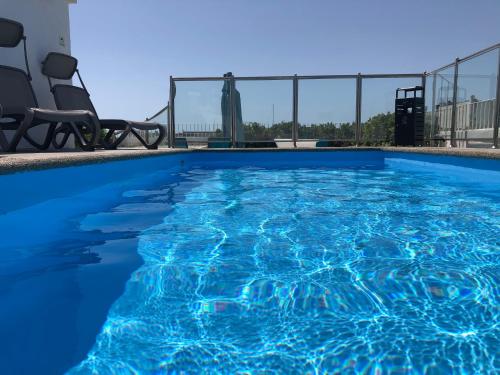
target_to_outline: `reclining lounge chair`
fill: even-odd
[[[23,138],[36,148],[40,150],[45,150],[49,147],[58,124],[65,123],[69,133],[75,136],[76,143],[85,150],[92,150],[100,132],[99,125],[96,117],[90,111],[57,111],[38,108],[38,103],[32,87],[26,48],[26,39],[23,25],[17,22],[0,17],[0,47],[7,48],[15,48],[23,40],[26,68],[26,72],[17,68],[0,65],[0,146],[3,151],[15,152],[20,142]],[[40,125],[48,126],[44,140],[41,144],[37,142],[28,134],[29,130]],[[14,131],[10,142],[3,131]],[[89,141],[82,135],[82,130],[91,134]],[[83,124],[77,128],[76,123]]]
[[[90,95],[82,79],[78,69],[78,61],[73,56],[53,52],[48,54],[43,64],[42,73],[48,77],[50,87],[55,99],[58,110],[86,110],[92,112],[98,118],[94,105],[90,99]],[[114,149],[126,138],[128,134],[133,134],[143,146],[149,149],[157,149],[159,145],[165,136],[165,130],[163,126],[153,123],[128,121],[115,119],[98,119],[101,129],[108,130],[101,141],[104,148],[110,149]],[[57,129],[53,144],[55,148],[62,148],[67,141],[70,134],[70,130],[66,125]],[[52,85],[52,79],[70,80],[76,73],[82,87],[63,84]],[[157,137],[155,141],[150,143],[139,134],[139,130],[157,133]],[[114,141],[112,139],[115,132],[122,132]],[[57,142],[57,135],[63,135],[62,142]]]

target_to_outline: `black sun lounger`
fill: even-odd
[[[63,110],[86,110],[98,115],[90,98],[90,95],[82,79],[78,69],[78,61],[73,56],[53,52],[48,54],[43,64],[42,73],[48,77],[49,83],[58,109]],[[165,130],[163,126],[153,123],[128,121],[116,119],[98,119],[101,129],[108,130],[101,141],[104,148],[110,149],[114,149],[126,138],[128,134],[133,134],[143,146],[149,149],[157,149],[159,145],[165,136]],[[76,72],[82,87],[80,87],[64,84],[59,84],[53,85],[51,79],[57,79],[68,80],[72,78]],[[54,137],[54,147],[58,148],[63,147],[69,136],[69,129],[62,127],[57,130],[57,135],[63,135],[62,141],[58,142],[56,137]],[[159,134],[154,142],[149,143],[139,134],[139,130],[156,133]],[[122,132],[114,141],[112,139],[115,132]]]
[[[45,150],[49,147],[58,124],[66,123],[69,134],[74,134],[77,144],[85,150],[92,150],[100,132],[99,125],[95,116],[90,111],[57,111],[38,108],[38,103],[31,84],[31,80],[26,49],[26,39],[23,24],[0,17],[0,47],[7,48],[15,48],[23,40],[26,68],[28,72],[12,67],[0,65],[0,146],[2,150],[9,152],[15,152],[19,143],[23,138],[36,148],[40,150]],[[38,144],[28,133],[29,130],[40,125],[49,125],[43,142]],[[15,132],[9,142],[4,131]],[[83,129],[86,134],[90,134],[89,140],[82,135]],[[82,124],[79,128],[76,123]]]

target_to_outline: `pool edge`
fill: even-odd
[[[135,149],[101,150],[93,152],[82,152],[78,151],[64,152],[0,154],[0,175],[15,173],[95,164],[100,164],[114,161],[151,158],[169,155],[200,153],[236,153],[273,152],[281,153],[286,152],[332,152],[355,151],[375,151],[446,156],[500,160],[500,150],[490,149],[470,149],[436,148],[382,147],[344,147],[340,148],[275,148],[269,149],[265,148],[253,149],[161,149],[155,150]]]

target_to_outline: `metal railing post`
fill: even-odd
[[[496,105],[494,109],[494,114],[493,135],[493,148],[497,148],[499,147],[498,140],[500,121],[500,46],[498,49],[498,64],[497,77],[496,100]]]
[[[425,144],[425,139],[426,135],[425,128],[425,115],[426,117],[425,105],[426,99],[425,101],[426,95],[427,76],[427,72],[425,70],[423,74],[422,73],[421,85],[423,89],[422,92],[422,98],[424,99],[423,103],[424,123],[424,132],[423,139],[424,137],[423,144],[424,146]],[[416,97],[416,92],[415,95]]]
[[[298,132],[298,79],[296,74],[293,79],[293,116],[292,135],[294,148],[298,147],[297,146]]]
[[[168,101],[169,103],[166,108],[167,114],[166,133],[166,134],[165,138],[167,143],[167,147],[171,148],[170,143],[170,127],[171,122],[170,103],[170,98]]]
[[[358,73],[356,80],[356,115],[355,122],[356,120],[355,127],[355,138],[356,146],[359,146],[361,137],[361,116],[362,94],[362,77],[361,73]]]
[[[459,58],[456,58],[454,65],[454,71],[453,92],[453,96],[452,107],[451,120],[450,139],[451,147],[457,147],[456,140],[456,116],[458,88],[458,76]]]
[[[175,82],[172,76],[170,76],[170,95],[169,99],[168,122],[168,147],[175,148],[175,116],[174,105],[176,90],[175,86]]]
[[[431,146],[435,146],[435,140],[434,140],[436,124],[436,116],[435,112],[436,102],[436,84],[437,74],[433,72],[433,84],[432,101],[431,106],[432,104],[431,117],[431,130],[430,137],[431,135],[430,144]]]
[[[230,89],[229,93],[230,103],[230,107],[231,129],[231,143],[233,149],[237,146],[237,129],[236,120],[237,122],[236,114],[236,110],[235,105],[236,107],[235,96],[235,80],[233,76],[231,76],[230,79],[229,83]]]

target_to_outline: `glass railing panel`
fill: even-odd
[[[493,132],[495,117],[496,95],[499,53],[497,49],[459,63],[458,67],[456,121],[456,143],[458,147],[492,147],[493,143]]]
[[[300,79],[298,86],[298,120],[299,124],[298,131],[298,146],[315,146],[317,141],[325,145],[355,145],[356,94],[356,79],[348,78],[336,78],[334,79]]]
[[[435,85],[434,116],[433,134],[431,134],[433,145],[438,146],[449,146],[451,137],[451,127],[454,86],[454,66],[449,67],[435,72]]]
[[[236,79],[235,86],[236,92],[235,96],[236,116],[236,139],[239,145],[244,146],[257,146],[260,144],[276,142],[278,146],[283,145],[289,146],[293,144],[292,135],[293,111],[293,80],[240,80]]]
[[[164,147],[168,146],[168,106],[166,106],[151,118],[147,118],[146,122],[151,123],[155,123],[161,125],[165,131],[165,135],[162,141],[159,146]],[[155,138],[159,136],[159,131],[155,131],[153,132],[148,132],[145,136],[145,140],[146,138],[149,144],[149,138],[153,137]]]
[[[229,82],[222,79],[215,81],[176,81],[175,112],[175,139],[186,138],[188,145],[199,146],[206,146],[209,138],[224,138],[231,139],[231,123],[229,99]]]
[[[147,121],[144,122],[153,123],[157,123],[164,126],[167,126],[168,122],[168,107],[164,107],[163,109],[152,117],[145,120]]]
[[[401,88],[418,86],[422,86],[422,78],[419,77],[411,78],[363,78],[362,83],[361,129],[360,142],[363,145],[390,145],[394,143],[395,109],[396,89]]]

